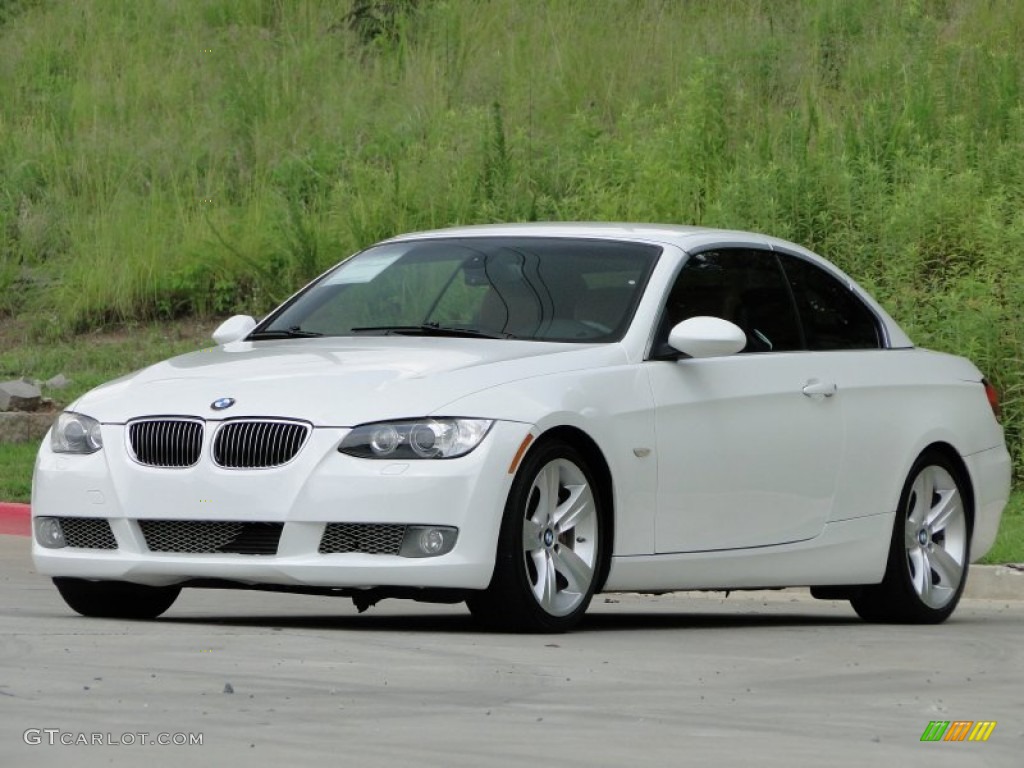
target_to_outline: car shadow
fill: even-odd
[[[275,630],[294,629],[363,632],[424,632],[466,634],[486,634],[468,613],[395,614],[375,615],[371,611],[364,614],[336,616],[312,615],[185,616],[165,615],[156,621],[169,624],[264,628]],[[676,630],[770,629],[783,628],[815,628],[860,625],[869,626],[855,616],[841,617],[822,615],[763,613],[699,613],[685,612],[671,613],[659,612],[598,613],[587,615],[573,633]]]

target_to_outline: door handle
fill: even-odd
[[[811,379],[802,387],[802,393],[806,396],[818,399],[825,397],[831,397],[836,393],[837,389],[836,384],[830,381],[824,381],[817,379]]]

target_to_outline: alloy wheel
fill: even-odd
[[[538,471],[526,496],[523,525],[522,546],[527,578],[534,598],[546,613],[553,616],[564,616],[573,612],[589,595],[596,568],[599,528],[593,492],[581,468],[566,458],[557,458],[547,463]]]
[[[967,523],[964,502],[956,482],[949,472],[941,466],[929,465],[920,471],[913,482],[907,504],[904,541],[911,585],[923,603],[932,609],[942,609],[957,595],[964,574],[967,551]]]

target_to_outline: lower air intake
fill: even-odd
[[[407,526],[399,524],[372,524],[330,523],[326,526],[318,549],[321,554],[342,553],[356,553],[397,555],[400,550]]]
[[[283,523],[220,521],[140,520],[139,524],[149,551],[188,554],[214,554],[223,553],[253,555],[275,555],[283,529]]]
[[[117,548],[117,544],[108,521],[102,518],[63,517],[59,519],[67,547],[87,549],[113,550]]]

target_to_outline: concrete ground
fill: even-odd
[[[506,765],[607,766],[730,765],[787,766],[1020,766],[1024,743],[1024,601],[966,599],[950,621],[939,627],[871,626],[858,621],[846,603],[819,602],[795,592],[721,595],[598,596],[581,631],[562,636],[515,636],[478,633],[463,606],[429,606],[389,600],[358,616],[348,600],[242,592],[186,591],[164,618],[150,623],[84,619],[66,608],[48,580],[32,572],[25,538],[0,535],[0,766],[226,765],[457,766]],[[921,734],[931,720],[998,721],[987,743],[921,743]],[[161,733],[201,735],[202,745],[150,745]],[[127,744],[60,744],[94,738]]]

